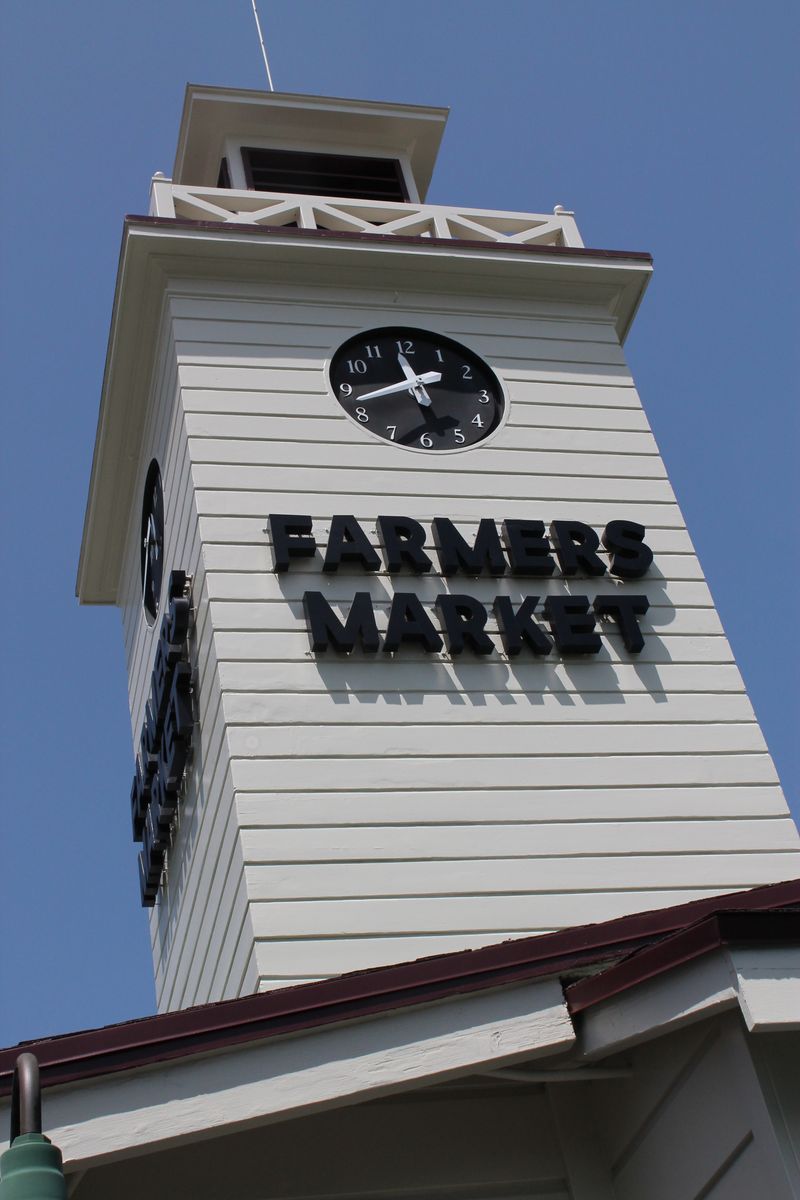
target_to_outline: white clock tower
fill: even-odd
[[[186,96],[173,178],[154,177],[150,215],[126,219],[78,581],[81,601],[122,609],[136,769],[132,792],[131,886],[148,905],[159,1009],[169,1010],[366,968],[612,918],[798,876],[800,843],[621,350],[652,270],[648,254],[585,249],[572,216],[429,206],[424,201],[447,114],[440,109],[190,86]]]

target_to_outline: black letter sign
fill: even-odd
[[[387,571],[391,574],[399,572],[405,563],[416,573],[425,573],[431,570],[432,562],[424,552],[425,536],[424,528],[417,522],[407,517],[392,517],[378,516],[377,525],[380,541],[383,548]]]
[[[572,576],[579,572],[592,576],[603,575],[606,570],[605,564],[595,553],[599,545],[599,537],[592,528],[578,521],[552,521],[550,527],[550,535],[555,547],[562,573],[566,576]]]
[[[420,645],[425,652],[437,652],[442,649],[443,641],[415,594],[398,592],[393,597],[387,631],[383,648],[386,653],[396,651],[404,644]]]
[[[608,523],[602,537],[603,545],[610,553],[610,572],[621,578],[638,578],[644,575],[653,562],[653,553],[643,540],[646,532],[645,527],[633,521],[618,520]]]
[[[649,607],[648,597],[642,595],[600,595],[596,596],[593,605],[596,614],[610,616],[616,623],[626,648],[631,653],[640,653],[644,646],[644,640],[635,614],[645,614]]]
[[[292,558],[313,557],[316,549],[315,538],[311,536],[312,526],[312,517],[304,515],[270,514],[268,518],[274,556],[274,571],[279,572],[288,571]]]
[[[589,602],[587,596],[551,596],[546,599],[544,606],[544,614],[550,624],[557,648],[564,654],[586,654],[597,653],[601,647],[601,638],[595,630],[595,619],[589,610]]]
[[[511,519],[503,522],[503,535],[513,574],[521,576],[551,576],[555,569],[555,563],[551,556],[550,542],[544,534],[544,523],[538,519],[530,521]]]
[[[440,613],[449,651],[454,656],[459,655],[466,645],[478,655],[492,654],[494,648],[493,643],[484,629],[488,616],[486,609],[478,600],[467,595],[443,594],[437,597],[435,603]]]
[[[336,572],[342,562],[347,564],[358,563],[365,571],[377,571],[380,567],[380,560],[377,552],[373,549],[361,527],[353,516],[337,515],[332,518],[327,550],[323,562],[323,571],[327,573]]]
[[[373,653],[379,649],[380,643],[371,597],[368,592],[356,592],[346,621],[343,625],[323,595],[316,591],[308,591],[302,596],[312,650],[317,653],[326,651],[331,644],[338,651],[351,652],[359,640],[364,652]]]
[[[552,648],[552,641],[534,620],[533,616],[538,599],[534,594],[526,596],[516,613],[510,597],[498,595],[494,602],[494,611],[504,648],[509,657],[518,656],[525,642],[535,655],[547,655]]]
[[[494,521],[485,518],[480,521],[473,548],[471,548],[449,519],[436,517],[432,522],[433,536],[439,559],[442,576],[451,576],[461,571],[466,575],[477,576],[485,571],[492,576],[502,575],[506,568],[505,558]]]

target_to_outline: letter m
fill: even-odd
[[[356,592],[346,620],[343,624],[323,595],[317,591],[309,591],[304,594],[303,603],[312,650],[316,653],[324,652],[331,646],[337,651],[351,652],[359,641],[364,652],[375,653],[380,647],[380,639],[375,619],[371,597],[368,592]]]

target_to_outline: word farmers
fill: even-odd
[[[432,520],[433,541],[442,575],[502,576],[508,569],[513,576],[548,577],[556,572],[556,558],[562,575],[603,576],[607,571],[623,580],[644,576],[654,558],[644,539],[646,529],[633,521],[615,520],[607,524],[601,536],[583,522],[559,519],[550,523],[548,538],[541,520],[507,520],[502,523],[502,540],[493,519],[481,519],[472,545],[460,534],[450,519],[437,517]],[[417,574],[430,572],[434,563],[425,550],[426,532],[420,523],[409,518],[379,516],[376,525],[387,573],[394,574],[406,568]],[[337,515],[332,518],[321,570],[331,574],[343,567],[373,572],[381,568],[381,560],[358,521],[350,515]],[[316,557],[317,547],[311,516],[272,514],[268,517],[276,572],[287,572],[294,560]],[[608,564],[597,554],[601,544],[608,553]]]
[[[493,519],[480,519],[473,541],[468,541],[448,518],[435,517],[432,522],[433,545],[442,575],[552,577],[558,570],[562,576],[601,576],[608,572],[624,581],[645,575],[654,557],[644,540],[645,528],[633,521],[612,520],[599,536],[592,528],[578,521],[552,521],[546,534],[542,520],[506,520],[499,531]],[[496,647],[487,630],[489,608],[473,596],[451,592],[437,596],[434,603],[440,629],[413,592],[399,591],[392,597],[385,634],[379,634],[372,597],[367,591],[356,592],[346,616],[336,613],[321,591],[305,591],[303,602],[312,651],[319,654],[329,649],[347,653],[359,648],[365,653],[394,652],[408,645],[432,654],[446,649],[454,657],[466,650],[479,655],[490,655]],[[602,646],[597,619],[612,621],[629,654],[639,653],[645,645],[638,620],[649,608],[647,596],[618,591],[589,598],[582,595],[547,595],[541,610],[550,632],[534,619],[539,595],[525,595],[517,605],[509,595],[496,595],[491,609],[504,652],[511,658],[525,651],[543,657],[555,647],[561,654],[596,654]],[[422,525],[407,517],[377,517],[376,527],[384,562],[353,515],[333,516],[324,553],[320,552],[321,570],[329,574],[344,569],[374,572],[383,567],[390,576],[406,570],[418,575],[432,571],[434,561],[426,551],[426,532]],[[318,557],[318,546],[310,516],[274,514],[269,517],[275,572],[287,572],[295,561]],[[599,555],[601,545],[608,560]]]

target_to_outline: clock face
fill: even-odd
[[[478,444],[497,428],[504,413],[504,394],[496,376],[479,356],[447,337],[413,328],[387,327],[364,332],[344,343],[331,360],[330,384],[338,401],[348,416],[374,435],[401,446],[431,452],[456,451]]]
[[[164,520],[163,492],[159,467],[154,458],[149,467],[144,490],[142,506],[140,551],[143,607],[149,624],[154,621],[158,612],[163,574]]]

